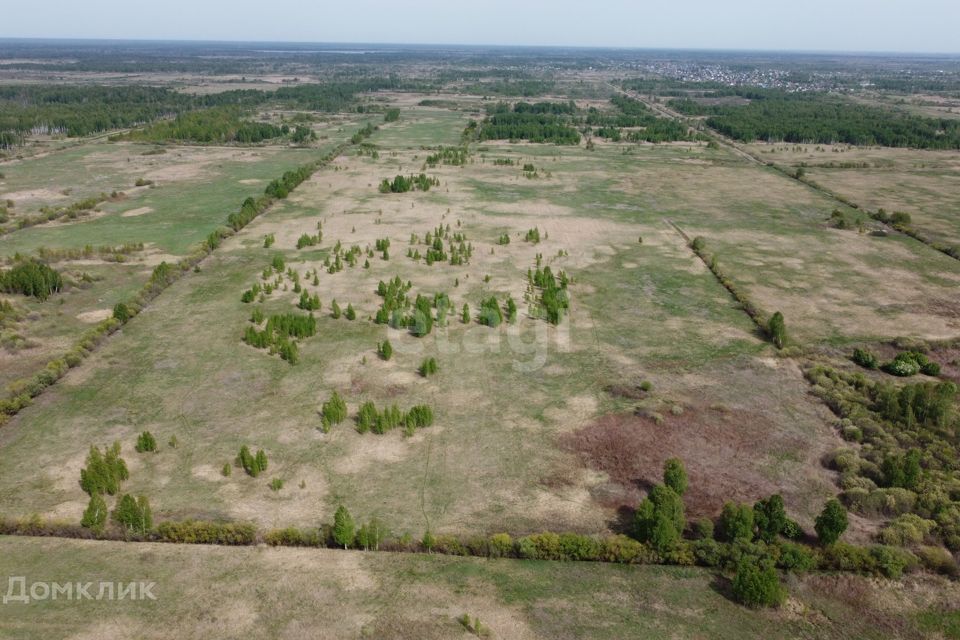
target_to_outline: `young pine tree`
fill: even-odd
[[[767,328],[770,338],[773,343],[778,349],[782,349],[787,341],[787,337],[784,318],[783,314],[778,311],[769,319]]]
[[[355,534],[355,525],[352,517],[346,508],[341,504],[336,511],[334,519],[333,538],[338,545],[342,545],[346,550],[354,542]]]
[[[149,431],[145,431],[139,435],[135,446],[135,450],[140,453],[147,452],[157,452],[157,443],[155,438]]]
[[[676,458],[671,458],[666,461],[664,468],[664,484],[674,490],[679,496],[683,496],[688,486],[688,480],[684,465],[680,459]]]
[[[81,521],[81,526],[99,532],[103,529],[108,513],[107,505],[103,497],[99,494],[94,494],[91,497],[87,507],[83,514]]]
[[[636,539],[652,544],[658,551],[665,551],[672,547],[679,540],[685,526],[684,504],[681,497],[670,487],[663,485],[656,485],[638,507],[635,516]]]

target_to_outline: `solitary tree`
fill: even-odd
[[[820,540],[825,545],[829,545],[835,543],[840,537],[846,529],[848,525],[848,520],[847,511],[837,499],[833,498],[828,501],[820,515],[815,519],[815,529]]]
[[[336,543],[343,546],[345,550],[353,543],[355,535],[355,525],[352,517],[344,506],[340,505],[335,513],[334,522],[333,536]]]

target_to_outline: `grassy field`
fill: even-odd
[[[141,638],[233,638],[253,635],[266,638],[381,638],[439,639],[472,637],[458,620],[464,613],[479,620],[492,638],[523,640],[570,638],[846,638],[957,638],[957,584],[941,579],[920,576],[897,583],[847,576],[810,576],[791,579],[791,598],[782,610],[757,612],[735,605],[725,595],[727,581],[701,569],[503,560],[485,560],[419,555],[284,549],[206,547],[0,538],[0,576],[25,576],[28,585],[37,582],[94,582],[90,596],[96,596],[98,582],[154,582],[155,600],[53,600],[0,606],[0,635],[21,638],[135,636]]]
[[[933,240],[948,245],[960,245],[960,218],[955,214],[960,202],[960,153],[949,151],[932,151],[880,148],[856,148],[841,146],[754,144],[748,148],[763,158],[791,168],[806,162],[806,174],[809,179],[873,211],[883,208],[889,213],[901,211],[911,214],[913,225]]]
[[[219,517],[254,521],[265,527],[324,522],[341,501],[363,519],[378,515],[399,533],[558,529],[597,532],[620,528],[619,511],[635,504],[671,454],[686,457],[695,483],[689,501],[691,515],[713,515],[727,499],[753,500],[778,490],[789,496],[788,508],[807,525],[832,490],[832,479],[817,460],[838,443],[821,407],[807,397],[798,368],[776,359],[755,328],[666,219],[681,225],[709,224],[704,214],[718,213],[708,235],[719,238],[748,216],[726,219],[717,212],[740,210],[739,193],[730,185],[710,209],[696,181],[710,167],[724,180],[774,179],[703,145],[559,147],[487,144],[475,149],[468,166],[426,169],[442,183],[428,192],[383,195],[376,191],[381,179],[420,170],[427,153],[420,144],[457,141],[468,114],[411,107],[399,121],[373,136],[380,158],[353,155],[342,157],[232,239],[196,272],[175,285],[91,359],[0,433],[12,461],[0,471],[0,509],[77,520],[86,502],[76,482],[89,445],[122,441],[132,476],[127,489],[149,494],[160,517]],[[302,342],[296,367],[239,342],[253,307],[238,300],[277,254],[299,273],[307,291],[322,298],[318,335]],[[452,316],[449,326],[420,339],[369,322],[377,307],[376,283],[396,276],[412,281],[414,294],[448,293],[457,312],[466,301],[476,315],[481,298],[513,296],[520,308],[520,321],[495,330]],[[324,435],[317,411],[335,389],[346,399],[352,416],[362,402],[432,405],[437,423],[413,436],[359,434],[350,420]],[[555,270],[571,275],[571,313],[558,328],[526,315],[526,273],[539,255]],[[427,264],[406,258],[411,232],[422,238],[440,223],[465,234],[475,249],[469,265]],[[322,265],[335,241],[364,249],[380,238],[391,239],[390,257],[328,275]],[[271,461],[267,479],[220,474],[243,444],[265,449]],[[135,435],[144,430],[179,443],[151,456],[132,452]],[[631,450],[631,464],[619,465],[590,448],[599,437]],[[292,312],[298,295],[289,290],[274,293],[261,307],[267,313]],[[318,249],[295,250],[299,235],[314,232],[321,221],[325,238]],[[425,380],[416,373],[422,358],[433,355],[440,361],[440,374]],[[359,313],[355,322],[328,317],[333,299]],[[377,358],[374,348],[388,337],[396,353],[388,363]],[[755,217],[780,211],[777,203],[750,202]],[[533,226],[542,233],[539,245],[522,239]],[[634,395],[643,380],[653,382],[653,392]],[[538,178],[524,177],[525,163],[535,164]],[[266,486],[275,477],[286,483],[277,493]],[[513,158],[514,166],[495,165],[495,158]],[[272,249],[262,248],[268,233],[277,239]],[[511,237],[510,245],[496,244],[503,232]],[[317,287],[304,274],[319,271]]]
[[[67,288],[64,294],[43,302],[21,297],[9,297],[21,309],[22,321],[0,333],[3,347],[0,351],[0,387],[33,373],[67,350],[84,330],[110,314],[115,303],[130,298],[147,280],[153,268],[162,261],[176,262],[224,222],[246,196],[258,196],[270,180],[321,155],[350,134],[341,126],[315,149],[163,147],[164,154],[143,155],[154,146],[93,142],[56,153],[4,165],[5,180],[0,181],[0,198],[15,201],[13,222],[20,216],[35,215],[41,206],[61,206],[106,192],[122,191],[124,196],[106,201],[84,216],[13,231],[0,237],[0,259],[18,254],[31,255],[41,249],[64,250],[143,243],[143,250],[127,255],[123,263],[105,261],[98,255],[78,260],[55,261],[50,265],[85,285]],[[153,182],[150,186],[133,187],[138,178]]]
[[[809,529],[825,500],[836,492],[835,475],[822,466],[822,458],[840,444],[830,412],[808,394],[798,361],[780,357],[688,245],[688,238],[701,235],[725,272],[766,313],[783,310],[791,337],[813,347],[908,335],[935,337],[954,334],[956,318],[946,298],[960,278],[958,263],[909,238],[835,230],[825,224],[835,203],[804,185],[705,144],[557,146],[493,143],[472,146],[467,165],[424,167],[429,145],[457,143],[470,113],[406,105],[400,120],[372,135],[377,154],[352,149],[232,238],[113,338],[0,432],[9,462],[0,469],[0,512],[78,521],[87,499],[77,483],[89,446],[121,442],[132,475],[123,490],[149,495],[158,517],[248,520],[264,528],[325,523],[342,502],[361,520],[379,516],[397,534],[556,530],[595,533],[624,530],[628,515],[672,455],[684,458],[691,473],[688,516],[716,516],[725,500],[753,501],[779,491],[790,513]],[[192,198],[213,225],[245,195],[306,153],[283,151],[257,162],[224,163],[224,180],[196,181],[144,190],[131,205],[156,211],[126,218],[118,210],[73,226],[78,244],[87,233],[119,239],[148,239],[164,251],[176,252],[205,234],[196,217],[181,212]],[[255,307],[269,315],[298,311],[291,277],[261,274],[278,256],[297,274],[306,293],[321,298],[317,335],[300,342],[300,363],[293,365],[240,342]],[[374,324],[377,282],[398,276],[412,285],[411,296],[445,293],[454,305],[448,323],[422,338]],[[557,327],[531,315],[527,274],[538,259],[570,277],[571,311]],[[437,420],[414,435],[357,433],[352,418],[366,400],[383,407],[430,404]],[[425,235],[442,225],[465,235],[474,250],[468,265],[426,264],[407,257],[408,250],[426,252]],[[519,321],[492,329],[476,322],[480,300],[510,295],[519,304]],[[265,476],[223,475],[243,445],[264,449],[271,463]],[[379,194],[381,180],[423,171],[440,182],[427,192]],[[319,408],[336,391],[345,398],[351,419],[323,433]],[[362,251],[357,264],[331,274],[325,266],[336,243]],[[239,301],[244,289],[279,280],[279,290],[250,305]],[[149,429],[162,445],[156,455],[133,452],[136,435]],[[68,227],[19,231],[10,238],[26,247]],[[298,250],[297,239],[321,225],[322,243]],[[439,360],[440,373],[424,379],[417,369],[428,355]],[[331,318],[332,301],[356,309],[357,320]],[[386,338],[394,345],[393,359],[382,361],[375,349]],[[390,239],[389,260],[371,248],[381,239]],[[132,146],[121,144],[108,152],[129,158]],[[461,323],[459,311],[466,302],[472,311],[470,323]],[[863,540],[874,527],[858,527],[850,536]],[[524,239],[533,227],[541,234],[538,244]],[[211,193],[230,203],[217,211]],[[169,222],[148,222],[162,210]],[[268,154],[264,149],[229,152]]]

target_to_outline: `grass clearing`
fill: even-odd
[[[155,600],[54,600],[0,606],[0,632],[25,639],[56,637],[98,637],[132,634],[142,638],[170,637],[215,639],[254,634],[265,638],[296,638],[308,633],[317,638],[391,637],[422,640],[469,637],[457,619],[465,613],[479,620],[493,638],[532,640],[551,638],[661,638],[666,634],[703,638],[920,638],[951,631],[950,609],[958,598],[957,585],[936,577],[912,577],[899,584],[849,576],[811,576],[794,578],[790,586],[793,595],[782,610],[757,612],[735,605],[724,594],[724,581],[701,569],[459,558],[422,555],[260,548],[235,548],[36,539],[0,538],[0,575],[25,576],[28,582],[93,582],[92,597],[99,582],[155,582]]]

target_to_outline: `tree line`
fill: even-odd
[[[371,77],[350,81],[282,87],[273,91],[253,90],[236,90],[204,95],[192,95],[164,88],[140,86],[107,86],[95,85],[73,86],[19,85],[0,86],[0,149],[22,145],[28,135],[35,133],[64,135],[75,137],[142,125],[173,116],[179,123],[159,123],[156,130],[145,139],[254,142],[265,139],[273,130],[230,121],[229,113],[245,111],[268,103],[314,111],[334,112],[346,110],[355,105],[358,93],[400,86],[400,80],[390,77]],[[296,127],[292,132],[295,143],[311,139],[310,127]],[[186,114],[206,109],[221,113],[210,118]]]
[[[60,291],[63,287],[63,278],[58,272],[47,265],[37,261],[30,260],[19,263],[8,270],[0,271],[0,292],[9,293],[15,293],[34,297],[41,301],[45,300],[51,295]]]
[[[744,142],[759,140],[798,143],[869,145],[931,149],[960,149],[960,120],[909,115],[892,110],[855,103],[840,97],[824,93],[789,93],[775,90],[739,89],[733,93],[750,101],[746,104],[706,104],[690,99],[671,100],[671,107],[687,115],[707,115],[707,125],[725,135]]]

